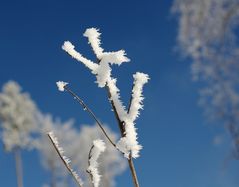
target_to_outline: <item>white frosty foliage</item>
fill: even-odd
[[[58,151],[58,153],[61,158],[62,160],[63,158],[64,163],[73,176],[80,186],[84,185],[83,184],[83,183],[78,174],[73,170],[71,164],[70,166],[71,161],[67,156],[66,157],[63,149],[59,144],[57,137],[55,136],[53,132],[49,132],[48,134],[53,143],[55,147]]]
[[[56,84],[58,88],[59,91],[64,91],[65,89],[64,88],[68,83],[67,82],[59,81],[57,82],[56,83]]]
[[[30,97],[28,93],[23,93],[20,86],[15,81],[9,81],[4,85],[1,93],[0,94],[0,116],[2,132],[1,135],[6,151],[11,151],[15,148],[31,148],[35,146],[35,139],[33,134],[37,132],[37,124],[36,117],[37,107],[33,101]]]
[[[99,61],[99,63],[94,63],[91,61],[82,57],[79,53],[74,50],[74,46],[69,42],[64,42],[63,49],[68,52],[71,56],[86,65],[90,69],[92,73],[96,75],[96,81],[99,87],[105,87],[107,84],[110,94],[110,101],[114,104],[117,113],[121,121],[124,122],[125,128],[125,136],[118,142],[117,147],[124,153],[127,158],[131,155],[132,157],[137,158],[139,155],[139,150],[143,147],[138,144],[137,139],[137,133],[134,124],[135,119],[139,116],[139,110],[143,107],[142,103],[143,99],[142,92],[143,85],[147,82],[149,78],[148,75],[141,73],[136,73],[134,76],[135,81],[134,83],[134,87],[132,91],[132,98],[131,107],[129,110],[129,115],[120,99],[120,91],[116,85],[116,79],[112,78],[111,73],[111,69],[110,65],[116,64],[120,66],[123,62],[127,62],[131,61],[126,57],[126,54],[124,50],[120,50],[115,52],[104,52],[100,45],[101,43],[99,29],[91,28],[86,30],[84,34],[88,39],[89,43],[91,46]]]
[[[105,144],[103,140],[97,139],[98,140],[94,140],[93,143],[92,149],[90,151],[89,166],[87,170],[91,175],[92,177],[92,182],[94,185],[94,187],[99,187],[100,179],[101,179],[101,175],[99,174],[98,167],[98,159],[100,155],[100,154],[104,152],[106,147],[105,148]]]

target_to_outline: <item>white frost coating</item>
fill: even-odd
[[[105,62],[107,62],[113,64],[117,64],[119,65],[124,62],[129,62],[130,60],[125,56],[126,54],[124,50],[120,50],[115,52],[102,52],[104,51],[102,47],[100,46],[101,44],[100,36],[101,34],[99,31],[99,29],[93,28],[88,28],[90,29],[86,29],[85,33],[82,35],[88,38],[88,41],[97,57],[99,59]]]
[[[139,110],[143,108],[143,106],[142,102],[144,98],[142,94],[143,89],[143,85],[148,82],[149,78],[149,76],[148,75],[143,73],[137,72],[137,73],[133,75],[134,79],[134,86],[132,92],[132,98],[130,106],[129,112],[125,117],[123,121],[125,122],[125,137],[121,138],[119,142],[117,143],[117,147],[124,153],[125,157],[127,157],[128,158],[130,153],[133,158],[135,158],[139,157],[139,152],[142,148],[142,146],[138,144],[137,138],[137,134],[134,122],[139,115]]]
[[[96,64],[90,60],[89,60],[84,57],[78,52],[74,49],[76,47],[70,43],[72,42],[66,41],[65,41],[62,47],[63,51],[64,50],[70,55],[78,61],[82,62],[82,63],[92,71],[94,71],[98,66],[98,64]]]
[[[137,72],[137,73],[133,75],[134,79],[134,86],[132,92],[132,97],[130,109],[128,114],[128,118],[132,121],[136,121],[135,120],[139,115],[139,110],[143,108],[143,106],[142,102],[144,98],[142,94],[144,84],[148,83],[149,77],[148,75],[143,73]]]
[[[127,158],[129,158],[130,154],[133,158],[137,158],[140,156],[139,153],[139,152],[142,148],[142,146],[138,143],[137,138],[138,140],[138,134],[137,134],[134,122],[133,122],[129,120],[125,120],[125,137],[122,137],[117,143],[117,145],[116,145],[119,150],[125,154],[123,155]]]
[[[122,119],[123,120],[127,114],[125,110],[125,107],[120,99],[120,96],[119,91],[120,91],[116,85],[116,83],[117,79],[110,78],[107,83],[108,85],[109,91],[111,94],[111,98],[109,99],[113,101],[115,106],[120,119]]]
[[[121,65],[121,63],[125,62],[129,62],[129,60],[125,55],[125,51],[123,50],[119,50],[121,51],[113,52],[107,52],[103,53],[100,63],[98,67],[94,72],[96,74],[97,82],[99,87],[104,87],[106,84],[111,78],[111,70],[110,64],[114,64]]]
[[[86,29],[85,34],[84,32],[83,36],[87,37],[90,44],[92,48],[98,59],[101,59],[102,58],[103,50],[100,45],[101,43],[100,37],[101,33],[97,32],[99,31],[99,29],[93,28],[88,28],[90,29]]]
[[[56,83],[56,84],[58,88],[58,90],[63,92],[65,89],[64,88],[68,83],[67,82],[59,81],[57,82]]]
[[[108,62],[103,60],[101,60],[100,64],[96,70],[95,72],[96,76],[96,80],[97,78],[96,83],[97,83],[100,88],[101,86],[101,88],[105,86],[106,83],[110,77],[111,73],[111,67],[110,67]]]
[[[48,133],[49,137],[54,145],[55,149],[56,148],[59,155],[63,161],[68,170],[70,171],[73,176],[80,186],[84,185],[83,184],[83,183],[78,174],[72,169],[71,164],[70,166],[71,161],[68,157],[64,155],[64,151],[62,147],[60,146],[57,138],[54,134],[53,132],[50,132]]]
[[[120,65],[124,62],[129,62],[130,60],[130,59],[126,57],[126,54],[124,50],[118,50],[120,51],[112,52],[104,52],[102,57],[102,61],[103,60],[112,64],[115,64]]]
[[[98,167],[98,163],[97,161],[101,153],[105,151],[105,142],[104,144],[103,140],[98,139],[93,141],[93,145],[91,151],[90,150],[89,166],[87,170],[91,175],[92,177],[92,182],[94,185],[94,187],[98,187],[100,182],[101,176],[102,175],[99,175]]]

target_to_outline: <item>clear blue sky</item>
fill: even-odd
[[[209,125],[203,117],[202,110],[197,106],[198,93],[197,95],[198,86],[190,80],[190,62],[182,59],[174,52],[177,30],[176,20],[170,14],[171,0],[159,1],[154,0],[148,1],[131,1],[123,0],[119,1],[107,0],[96,1],[68,0],[1,0],[0,8],[0,87],[8,80],[17,80],[25,90],[29,92],[43,112],[48,112],[63,119],[75,118],[78,125],[83,124],[93,124],[92,120],[72,99],[69,95],[59,93],[54,83],[59,80],[64,80],[71,83],[72,88],[92,107],[97,115],[112,128],[117,132],[117,127],[107,101],[105,90],[98,88],[94,81],[95,79],[85,67],[71,58],[62,51],[61,46],[64,40],[71,40],[83,54],[93,60],[95,59],[86,40],[82,35],[85,29],[89,27],[101,28],[103,47],[107,50],[125,49],[132,62],[118,67],[113,67],[113,74],[118,77],[118,82],[124,102],[128,102],[132,81],[132,74],[137,71],[142,71],[151,75],[151,81],[145,88],[145,109],[137,123],[139,130],[139,141],[143,144],[144,148],[139,159],[135,160],[140,182],[142,187],[238,187],[238,163],[234,161],[224,164],[230,150],[228,138],[219,146],[213,145],[213,138],[219,134],[227,137],[220,125]],[[41,168],[37,152],[24,152],[24,177],[25,187],[40,187],[48,178],[47,173]],[[2,144],[0,144],[0,186],[9,187],[16,187],[14,161],[12,154],[7,154],[3,152]],[[133,186],[128,171],[117,178],[117,187],[128,187]]]

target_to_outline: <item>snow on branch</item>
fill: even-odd
[[[59,156],[68,170],[75,180],[79,186],[80,187],[84,186],[83,185],[83,183],[78,174],[72,169],[71,164],[70,166],[71,160],[66,156],[65,156],[63,148],[60,146],[57,138],[54,134],[53,132],[49,132],[48,135],[48,136],[50,139]]]
[[[93,141],[93,144],[90,150],[89,154],[89,158],[88,163],[89,161],[89,166],[87,170],[87,172],[89,172],[91,176],[94,187],[99,187],[100,179],[101,179],[101,175],[99,174],[98,167],[98,163],[97,161],[101,153],[103,153],[105,150],[106,149],[105,144],[103,140],[98,139]]]

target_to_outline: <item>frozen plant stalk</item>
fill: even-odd
[[[149,76],[146,74],[138,72],[133,75],[134,81],[130,102],[128,108],[125,107],[120,98],[120,91],[116,84],[116,78],[113,78],[111,72],[111,65],[116,65],[120,66],[122,63],[131,61],[126,56],[126,54],[124,50],[115,51],[111,52],[105,52],[101,46],[101,42],[99,30],[95,28],[90,28],[85,31],[84,36],[88,38],[88,41],[92,48],[92,49],[96,56],[98,61],[96,63],[84,57],[79,52],[75,50],[75,46],[69,41],[65,41],[62,47],[67,53],[78,61],[84,64],[96,77],[96,82],[100,88],[106,88],[108,92],[108,97],[110,101],[111,105],[116,117],[120,130],[122,136],[116,145],[117,149],[121,151],[128,160],[135,186],[139,187],[137,176],[134,167],[132,159],[139,157],[139,152],[143,147],[137,142],[138,135],[135,126],[135,121],[139,114],[139,110],[143,108],[143,102],[142,104],[144,98],[142,94],[143,86],[149,81]],[[58,85],[60,91],[64,90],[64,85],[62,90],[62,84]]]

